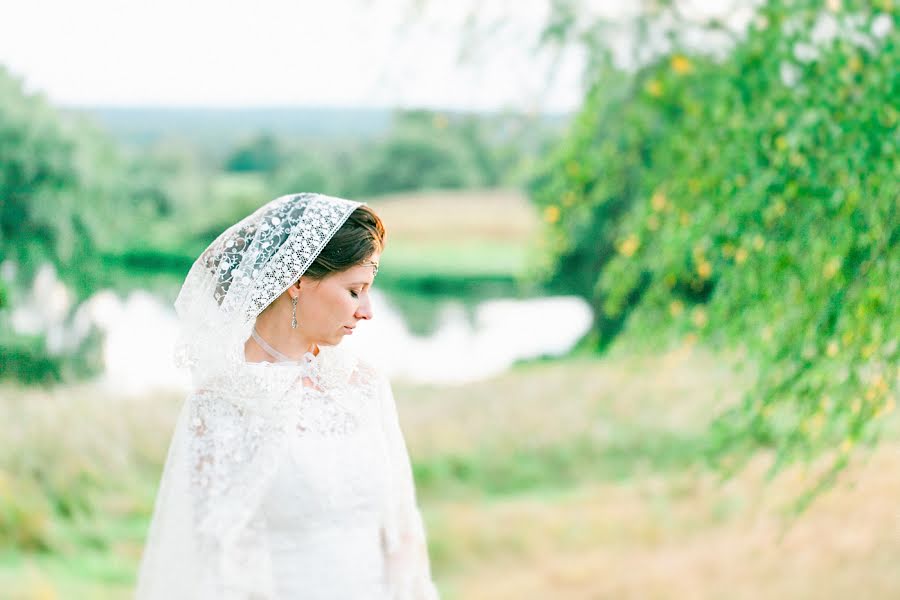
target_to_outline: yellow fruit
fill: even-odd
[[[826,280],[830,280],[837,273],[841,266],[841,259],[834,257],[827,261],[823,268],[823,275]]]
[[[706,279],[710,277],[712,270],[711,264],[708,262],[702,262],[698,265],[697,270],[698,274],[701,278]]]
[[[676,73],[683,74],[690,72],[693,68],[692,64],[689,59],[681,55],[674,55],[671,60],[671,67]]]
[[[655,211],[661,211],[665,209],[667,202],[665,195],[661,192],[657,192],[652,195],[651,201],[651,205]]]
[[[638,248],[640,244],[640,242],[636,235],[633,234],[620,243],[618,248],[620,253],[625,256],[628,257],[632,256]]]
[[[554,205],[548,205],[544,210],[544,220],[549,223],[556,223],[559,219],[560,215],[560,211],[558,207]]]
[[[753,240],[753,246],[756,251],[760,250],[765,246],[765,241],[762,236],[757,234]]]
[[[708,319],[706,311],[700,307],[696,307],[692,312],[692,322],[698,327],[704,327],[708,323]]]

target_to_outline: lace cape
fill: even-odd
[[[322,347],[317,358],[310,355],[299,365],[233,363],[231,369],[219,372],[216,380],[189,395],[181,411],[167,459],[139,575],[136,597],[140,600],[275,598],[270,563],[259,506],[276,473],[289,435],[300,435],[309,428],[340,430],[340,419],[309,415],[298,409],[297,394],[324,396],[346,406],[352,397],[362,409],[356,417],[374,420],[382,434],[379,438],[385,472],[389,482],[383,501],[382,543],[391,598],[407,600],[435,600],[438,594],[431,580],[423,522],[417,506],[408,452],[401,432],[390,383],[369,366],[341,347]]]

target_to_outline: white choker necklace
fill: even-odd
[[[261,337],[254,326],[251,336],[262,349],[269,354],[279,362],[297,363],[301,362],[297,359],[293,359],[275,349]],[[303,358],[309,360],[309,357],[315,358],[315,355],[311,352],[306,352]]]

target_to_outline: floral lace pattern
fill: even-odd
[[[278,198],[267,204],[220,235],[201,256],[198,263],[217,280],[213,297],[226,314],[243,311],[248,319],[253,319],[267,306],[304,273],[334,234],[361,203],[317,194],[297,194]]]
[[[399,430],[392,398],[384,396],[386,382],[374,369],[337,347],[322,347],[318,355],[296,364],[247,363],[228,371],[227,381],[217,381],[216,391],[200,390],[189,399],[190,414],[191,484],[197,539],[203,554],[216,560],[206,561],[203,569],[212,597],[243,598],[262,593],[262,598],[275,598],[277,580],[273,576],[272,536],[262,507],[271,488],[285,472],[296,474],[296,469],[284,471],[285,460],[301,460],[310,481],[320,482],[308,491],[313,498],[298,498],[293,507],[317,506],[329,516],[333,529],[349,528],[360,513],[373,514],[354,505],[354,499],[370,498],[377,487],[377,515],[371,518],[372,540],[382,537],[375,530],[398,527],[411,530],[384,534],[391,543],[383,548],[378,563],[395,573],[404,573],[424,589],[432,591],[421,519],[416,507],[408,456]],[[307,457],[290,459],[292,446],[305,448]],[[244,400],[250,396],[260,401],[251,405]],[[284,547],[284,536],[277,536],[278,547]],[[422,593],[409,598],[436,598]],[[348,455],[346,444],[358,444]],[[374,572],[370,556],[366,572]],[[321,516],[308,521],[326,522]]]
[[[309,388],[303,395],[298,411],[298,418],[296,424],[296,430],[300,433],[326,435],[326,436],[345,435],[356,431],[360,425],[360,415],[342,403],[326,395]]]

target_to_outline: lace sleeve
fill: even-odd
[[[400,426],[395,402],[389,381],[383,377],[379,383],[379,393],[381,420],[387,446],[390,477],[390,508],[385,526],[382,531],[388,577],[392,600],[437,600],[439,596],[431,577],[425,530],[422,516],[417,504],[415,488],[409,455]]]
[[[259,483],[263,480],[266,462],[260,442],[265,430],[263,420],[208,392],[191,395],[188,428],[189,462],[191,469],[189,480],[190,500],[192,504],[194,543],[196,549],[198,589],[195,598],[209,599],[260,600],[274,598],[269,556],[262,513],[258,509]]]

